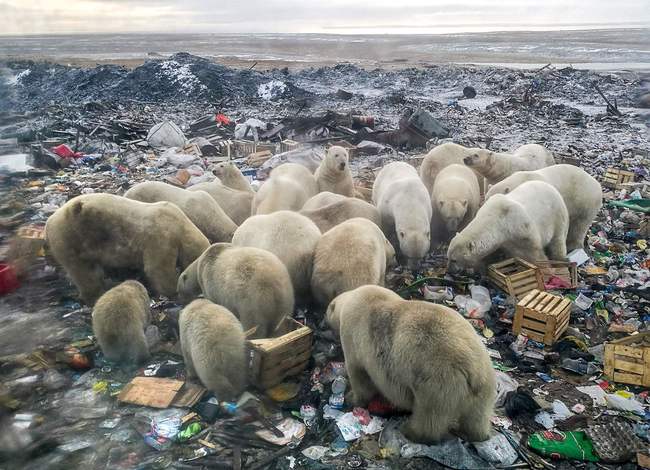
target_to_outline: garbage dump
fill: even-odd
[[[344,468],[619,468],[650,467],[650,259],[649,255],[650,147],[646,115],[637,106],[642,80],[635,72],[601,73],[551,65],[538,70],[452,65],[374,73],[348,64],[293,72],[231,69],[184,52],[131,69],[112,65],[86,69],[35,62],[11,61],[4,65],[16,79],[0,85],[15,111],[0,116],[0,422],[1,468],[233,468],[237,469]],[[385,255],[385,285],[402,299],[455,310],[469,323],[495,375],[487,439],[473,442],[453,428],[438,442],[421,442],[405,423],[442,416],[422,416],[374,390],[361,407],[358,402],[359,372],[345,350],[345,341],[332,325],[328,307],[299,299],[267,339],[240,328],[247,387],[235,397],[218,396],[203,380],[195,357],[192,372],[183,340],[187,304],[172,296],[157,295],[151,287],[151,271],[115,265],[105,277],[141,280],[148,288],[147,319],[140,332],[149,354],[141,363],[126,365],[107,359],[93,327],[93,306],[83,301],[73,281],[86,282],[93,272],[74,280],[57,260],[44,224],[72,198],[105,193],[120,196],[141,181],[161,181],[179,188],[210,191],[229,183],[221,164],[232,163],[247,183],[235,191],[249,206],[271,172],[285,164],[302,165],[312,173],[324,165],[331,145],[345,148],[357,198],[372,202],[373,181],[389,162],[405,162],[418,169],[427,151],[447,142],[494,152],[512,152],[522,144],[539,143],[553,154],[556,163],[578,166],[602,184],[603,202],[580,247],[569,251],[564,259],[532,260],[498,255],[484,270],[448,272],[447,239],[433,245],[417,268],[407,268],[399,242],[392,241],[397,257]],[[79,254],[92,239],[107,240],[115,227],[99,226],[77,233]],[[115,260],[122,256],[117,249],[97,254]],[[376,334],[389,345],[389,325]],[[467,355],[467,364],[478,364],[478,355]],[[457,342],[453,330],[443,342]],[[465,419],[478,418],[478,406]],[[444,383],[431,383],[432,394]],[[188,233],[179,243],[190,245]],[[158,247],[153,236],[146,245]]]

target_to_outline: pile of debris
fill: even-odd
[[[368,72],[349,65],[294,73],[235,71],[183,54],[164,61],[152,61],[133,71],[110,67],[82,71],[37,63],[12,86],[14,96],[26,97],[24,109],[0,118],[0,309],[0,453],[10,468],[185,468],[207,466],[234,468],[431,468],[431,462],[451,468],[477,469],[526,465],[537,468],[573,468],[575,461],[648,465],[649,417],[650,298],[648,136],[633,114],[623,109],[631,103],[633,79],[550,67],[537,71],[445,66],[422,70]],[[444,255],[432,254],[417,273],[399,267],[388,275],[387,285],[404,297],[450,305],[467,317],[484,340],[497,371],[498,393],[493,437],[485,443],[470,444],[454,438],[434,446],[409,442],[398,430],[404,416],[379,397],[364,409],[348,406],[346,372],[340,347],[322,321],[323,311],[298,309],[280,342],[249,343],[252,357],[270,356],[289,344],[294,352],[284,366],[262,375],[264,360],[253,360],[251,389],[236,403],[223,403],[186,378],[178,343],[178,304],[162,299],[152,304],[153,326],[146,332],[154,357],[141,369],[120,368],[104,359],[91,333],[90,314],[46,249],[43,230],[46,218],[73,196],[94,192],[121,194],[140,180],[161,180],[184,188],[213,178],[211,165],[233,160],[253,182],[284,161],[314,165],[321,160],[324,146],[334,143],[348,147],[359,191],[371,187],[376,170],[389,160],[405,160],[417,165],[426,148],[447,140],[505,151],[524,142],[539,141],[555,151],[558,160],[579,165],[604,182],[606,202],[588,237],[588,252],[577,250],[566,263],[532,265],[508,259],[480,278],[449,277]],[[184,86],[163,74],[171,60],[200,79],[191,102]],[[590,83],[593,79],[612,103],[615,97],[622,115],[610,112]],[[215,107],[210,94],[201,95],[201,83],[227,100]],[[513,289],[513,275],[526,281],[527,291]],[[536,309],[535,298],[556,306],[547,312]],[[59,85],[48,91],[48,66]],[[599,105],[595,113],[579,111],[591,101]],[[28,94],[42,85],[44,101]],[[533,77],[543,77],[539,85],[529,87]],[[70,92],[70,105],[58,99]],[[382,92],[368,93],[369,84]],[[570,105],[553,100],[576,100]]]

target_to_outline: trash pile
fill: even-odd
[[[642,92],[640,79],[628,73],[606,74],[550,66],[538,71],[518,71],[495,67],[441,66],[419,70],[368,71],[347,65],[296,72],[233,70],[184,53],[130,70],[111,66],[77,69],[50,64],[13,62],[6,65],[13,78],[0,92],[14,107],[0,117],[0,398],[0,460],[4,468],[315,468],[433,468],[484,469],[500,467],[571,468],[589,461],[608,469],[622,463],[650,467],[650,335],[649,178],[650,141],[638,109],[631,109]],[[525,142],[543,142],[560,161],[575,164],[604,182],[605,203],[588,236],[586,250],[574,250],[566,263],[528,266],[537,288],[524,293],[510,290],[512,272],[499,268],[471,278],[446,275],[445,247],[432,253],[418,272],[399,267],[388,274],[387,285],[404,297],[439,303],[458,309],[472,324],[487,346],[499,384],[491,439],[471,444],[454,437],[432,446],[411,442],[398,430],[405,414],[378,396],[365,408],[354,408],[346,397],[349,386],[340,346],[323,321],[323,311],[306,305],[295,312],[296,328],[308,327],[311,344],[305,368],[265,387],[252,387],[236,402],[223,402],[186,378],[178,341],[179,304],[163,298],[154,300],[147,338],[153,356],[144,368],[121,368],[104,359],[92,335],[89,310],[49,254],[43,237],[46,218],[73,196],[97,192],[122,193],[139,181],[158,180],[186,188],[215,178],[212,168],[221,161],[233,161],[256,186],[274,166],[289,161],[316,168],[327,144],[343,145],[349,150],[358,193],[368,196],[376,170],[391,159],[418,162],[429,147],[447,141],[504,151]],[[594,82],[611,103],[606,103],[594,87]]]

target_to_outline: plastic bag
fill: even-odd
[[[489,462],[502,464],[506,466],[511,465],[518,459],[518,454],[504,435],[500,434],[496,434],[486,441],[474,443],[473,444],[480,456]]]
[[[594,455],[593,448],[593,444],[583,431],[567,432],[544,431],[532,434],[528,440],[528,446],[542,455],[554,458],[562,458],[589,461],[594,462],[600,460]]]
[[[164,121],[153,126],[150,130],[147,136],[147,141],[153,148],[177,147],[181,147],[185,145],[186,139],[181,129],[177,125],[170,121]]]

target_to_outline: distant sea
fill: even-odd
[[[21,58],[46,59],[62,62],[73,61],[130,63],[183,51],[228,63],[246,64],[255,62],[294,66],[329,65],[342,62],[349,62],[364,66],[415,66],[445,62],[492,64],[528,67],[549,63],[597,69],[617,68],[650,69],[650,28],[589,30],[470,33],[430,35],[334,35],[312,34],[120,34],[28,36],[0,36],[0,58]]]

